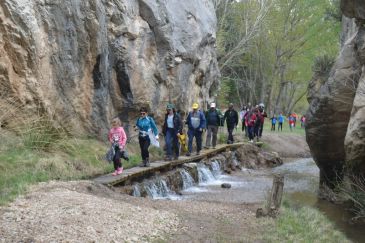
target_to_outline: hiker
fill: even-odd
[[[301,127],[302,128],[304,128],[305,127],[306,119],[305,115],[302,115],[301,119],[300,117]]]
[[[182,134],[181,132],[179,136],[178,134],[179,143],[180,147],[179,149],[180,153],[182,152],[186,153],[188,152],[188,148],[187,144],[188,146],[186,131],[183,127],[182,132]]]
[[[235,111],[233,107],[233,103],[230,103],[229,105],[229,109],[225,112],[224,117],[224,118],[226,121],[227,125],[228,135],[227,144],[231,144],[234,142],[233,135],[233,131],[235,127],[236,129],[238,122],[238,115],[237,111]]]
[[[217,138],[218,128],[220,124],[220,117],[217,110],[216,109],[216,105],[215,103],[211,103],[210,108],[207,112],[206,115],[206,124],[207,130],[206,143],[205,148],[210,148],[211,143],[213,148],[214,150],[216,146]]]
[[[285,119],[283,115],[282,114],[281,112],[278,118],[278,131],[281,130],[282,132],[282,126],[284,122]]]
[[[256,137],[257,141],[259,141],[259,137],[260,129],[262,124],[262,120],[264,119],[260,111],[259,110],[258,105],[254,110],[254,112],[256,116],[256,118],[254,126],[254,137]]]
[[[265,118],[266,116],[267,118],[267,114],[264,109],[265,107],[263,103],[260,103],[258,109],[261,116],[260,115],[261,122],[260,120],[260,125],[258,135],[261,138],[262,137],[263,129]]]
[[[172,149],[174,149],[174,159],[177,160],[179,156],[179,143],[178,136],[183,133],[182,132],[182,124],[180,116],[175,110],[175,108],[172,104],[168,104],[166,108],[166,112],[165,119],[163,127],[163,133],[165,137],[165,141],[167,149],[165,159],[171,161],[172,159]]]
[[[290,114],[288,119],[289,123],[290,131],[292,131],[295,126],[295,116],[294,118],[293,114]]]
[[[157,141],[159,139],[158,134],[158,130],[154,121],[153,118],[148,116],[147,108],[143,107],[140,110],[140,117],[137,119],[136,126],[139,130],[139,134],[138,138],[141,151],[142,161],[141,167],[146,167],[150,166],[149,156],[149,152],[148,149],[151,143],[150,136],[149,138],[149,133],[152,133],[155,137]]]
[[[206,125],[206,120],[203,112],[199,110],[198,111],[199,105],[195,102],[192,107],[193,111],[189,112],[188,116],[186,120],[186,124],[188,125],[188,151],[186,155],[186,156],[190,156],[192,152],[192,144],[195,136],[197,148],[197,153],[195,154],[199,155],[202,147],[202,132]]]
[[[119,118],[117,117],[113,119],[111,123],[112,127],[109,131],[108,135],[108,139],[110,143],[111,143],[114,150],[114,154],[113,161],[115,171],[111,174],[114,176],[121,174],[123,172],[122,161],[121,163],[122,154],[126,144],[127,138],[126,134],[122,126],[121,127],[121,122]]]
[[[242,123],[242,132],[246,132],[245,133],[246,138],[248,136],[247,129],[246,125],[245,116],[248,111],[247,106],[243,106],[242,110],[240,112],[240,119]]]
[[[277,116],[276,118],[275,114],[270,118],[271,122],[271,131],[275,131],[276,121],[277,123]]]
[[[247,127],[248,134],[249,140],[249,142],[253,142],[254,136],[254,128],[256,120],[257,119],[254,110],[254,108],[251,109],[251,110],[246,113],[245,118],[246,123]]]

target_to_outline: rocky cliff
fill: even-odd
[[[91,0],[1,0],[0,8],[0,87],[2,102],[29,111],[39,111],[52,114],[58,123],[67,125],[73,131],[84,131],[105,132],[112,117],[118,114],[127,125],[135,118],[140,107],[145,105],[152,110],[157,118],[161,117],[167,102],[175,103],[178,109],[186,110],[197,100],[202,106],[213,97],[217,89],[219,72],[216,59],[215,44],[216,18],[211,0]],[[3,125],[8,121],[1,121]]]
[[[309,145],[313,156],[320,169],[320,175],[321,183],[331,187],[335,185],[338,180],[342,178],[344,171],[355,172],[358,174],[365,174],[365,83],[365,29],[364,25],[365,15],[365,6],[361,0],[341,0],[341,8],[344,15],[343,22],[342,47],[341,51],[327,79],[316,75],[311,82],[309,88],[308,102],[311,104],[307,113],[308,118],[308,122],[306,130],[307,134],[307,141]]]

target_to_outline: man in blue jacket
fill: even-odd
[[[187,156],[190,156],[192,152],[192,146],[194,136],[196,138],[197,150],[197,155],[199,155],[202,147],[202,134],[203,130],[206,126],[206,120],[203,112],[199,110],[198,111],[199,105],[195,102],[192,107],[193,111],[189,112],[186,122],[188,126],[188,139],[189,137],[188,146],[188,151]]]

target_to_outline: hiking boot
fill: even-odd
[[[115,170],[112,174],[112,176],[114,176],[118,175],[118,170]]]
[[[187,151],[186,156],[191,156],[190,152],[188,152]]]
[[[150,162],[148,158],[146,160],[145,167],[149,167],[150,166]]]
[[[146,167],[146,160],[143,160],[141,164],[138,166],[142,167]]]
[[[209,149],[211,147],[209,146],[204,146],[205,149]]]
[[[216,149],[216,147],[214,146],[211,148]]]
[[[198,151],[197,150],[196,155],[200,155],[200,151]]]
[[[176,155],[175,155],[173,159],[176,160],[178,160],[178,157],[180,156]]]
[[[123,167],[121,167],[117,169],[117,175],[118,175],[122,174],[123,170]]]

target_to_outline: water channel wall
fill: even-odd
[[[119,189],[123,192],[131,195],[144,197],[148,196],[153,198],[166,197],[172,193],[180,194],[180,191],[201,183],[212,181],[218,175],[222,173],[230,174],[243,168],[254,169],[266,167],[274,167],[282,164],[283,162],[277,153],[273,152],[265,152],[253,145],[243,145],[234,150],[221,153],[215,156],[190,163],[184,164],[170,171],[163,173],[156,173],[148,178],[144,177],[129,182]]]

